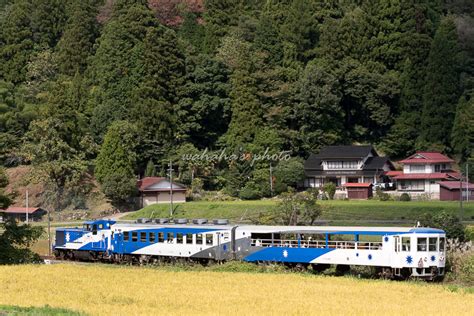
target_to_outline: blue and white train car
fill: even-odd
[[[101,220],[92,222],[86,222],[82,229],[58,229],[56,236],[55,254],[61,258],[98,259],[105,259],[117,262],[148,262],[186,260],[203,262],[237,260],[262,263],[269,262],[281,263],[293,267],[304,268],[310,265],[316,270],[321,270],[331,265],[335,265],[342,270],[354,265],[375,267],[383,276],[405,278],[410,276],[431,279],[444,276],[446,235],[444,231],[432,228],[378,227],[284,226],[194,225],[119,223]]]

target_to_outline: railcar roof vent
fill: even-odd
[[[204,218],[199,218],[197,219],[193,219],[193,224],[201,225],[203,224],[207,224],[208,222],[208,220]]]
[[[159,224],[164,224],[169,223],[169,219],[167,218],[156,218],[158,219],[154,219],[154,223]]]
[[[188,223],[188,219],[182,218],[178,218],[180,219],[174,219],[174,223],[177,224],[186,224]]]
[[[146,223],[150,223],[151,221],[151,219],[147,218],[140,218],[135,221],[138,223],[142,223],[140,224]]]
[[[229,224],[229,220],[227,219],[214,219],[213,222],[214,225],[225,225]]]

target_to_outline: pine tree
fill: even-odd
[[[135,177],[136,157],[135,149],[137,142],[136,138],[138,134],[135,126],[125,121],[118,121],[111,124],[105,136],[104,141],[99,154],[96,160],[95,171],[95,176],[101,185],[102,190],[106,196],[110,199],[113,206],[119,209],[127,208],[127,204],[136,192],[136,181]]]
[[[57,46],[57,57],[60,72],[71,76],[77,73],[83,73],[86,68],[88,57],[92,55],[94,42],[98,35],[99,27],[96,17],[97,13],[97,9],[86,1],[74,1],[71,10],[71,14],[65,27],[65,30]]]
[[[33,32],[31,26],[31,14],[33,7],[29,1],[25,0],[20,0],[14,2],[1,20],[0,31],[0,79],[16,83],[24,81],[27,70],[26,67],[34,47],[33,36]]]
[[[154,164],[152,160],[149,160],[146,166],[145,172],[144,175],[146,177],[152,177],[156,176],[156,169]]]
[[[125,6],[114,12],[112,19],[108,21],[98,41],[97,51],[92,59],[87,72],[94,89],[91,102],[94,107],[91,112],[91,127],[95,135],[100,139],[107,129],[111,122],[128,118],[131,110],[134,106],[134,93],[141,84],[145,75],[145,70],[142,63],[144,52],[143,41],[149,28],[158,27],[157,21],[150,10],[144,4],[134,4]]]
[[[33,9],[31,13],[31,23],[34,41],[42,48],[54,48],[59,40],[64,30],[67,18],[66,11],[66,1],[62,0],[32,0]]]
[[[450,136],[457,103],[460,91],[459,82],[460,60],[460,47],[459,49],[456,27],[452,16],[448,16],[442,20],[433,40],[428,60],[426,83],[424,89],[423,106],[420,129],[421,133],[418,140],[420,147],[427,146],[424,144],[437,144],[445,146],[449,144]]]

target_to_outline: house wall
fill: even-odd
[[[429,173],[442,172],[443,170],[447,170],[451,169],[451,165],[447,163],[443,163],[445,164],[405,164],[403,167],[403,172],[406,173]],[[440,169],[436,171],[436,165],[438,165]]]
[[[148,193],[143,193],[142,199],[143,203],[143,207],[153,204],[162,203],[170,203],[170,196],[169,192],[146,192]],[[173,203],[181,203],[186,202],[186,199],[185,192],[174,192],[173,195]]]
[[[447,201],[459,201],[460,199],[460,190],[458,189],[449,190],[441,186],[440,191],[440,200]],[[469,200],[474,200],[474,190],[469,190]],[[467,200],[467,195],[465,190],[463,190],[463,200]]]

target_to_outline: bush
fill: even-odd
[[[421,222],[423,226],[443,229],[446,233],[447,238],[452,239],[456,239],[462,242],[466,239],[464,226],[456,215],[448,213],[444,211],[435,215],[429,214],[425,214]]]
[[[474,286],[474,251],[473,247],[472,242],[463,243],[456,240],[449,240],[448,242],[446,264],[447,277],[448,281],[456,281],[463,284],[470,286]]]
[[[390,194],[384,192],[379,188],[376,189],[376,194],[377,198],[381,201],[387,201],[392,200],[392,198]]]
[[[324,192],[325,192],[330,200],[333,200],[336,190],[336,184],[335,184],[332,182],[327,182],[329,183],[325,183],[323,187]]]
[[[407,193],[402,193],[400,196],[400,201],[411,201],[411,198],[409,194]]]
[[[258,199],[262,197],[261,193],[258,187],[254,182],[250,181],[240,190],[239,195],[239,197],[244,200],[254,200]]]

